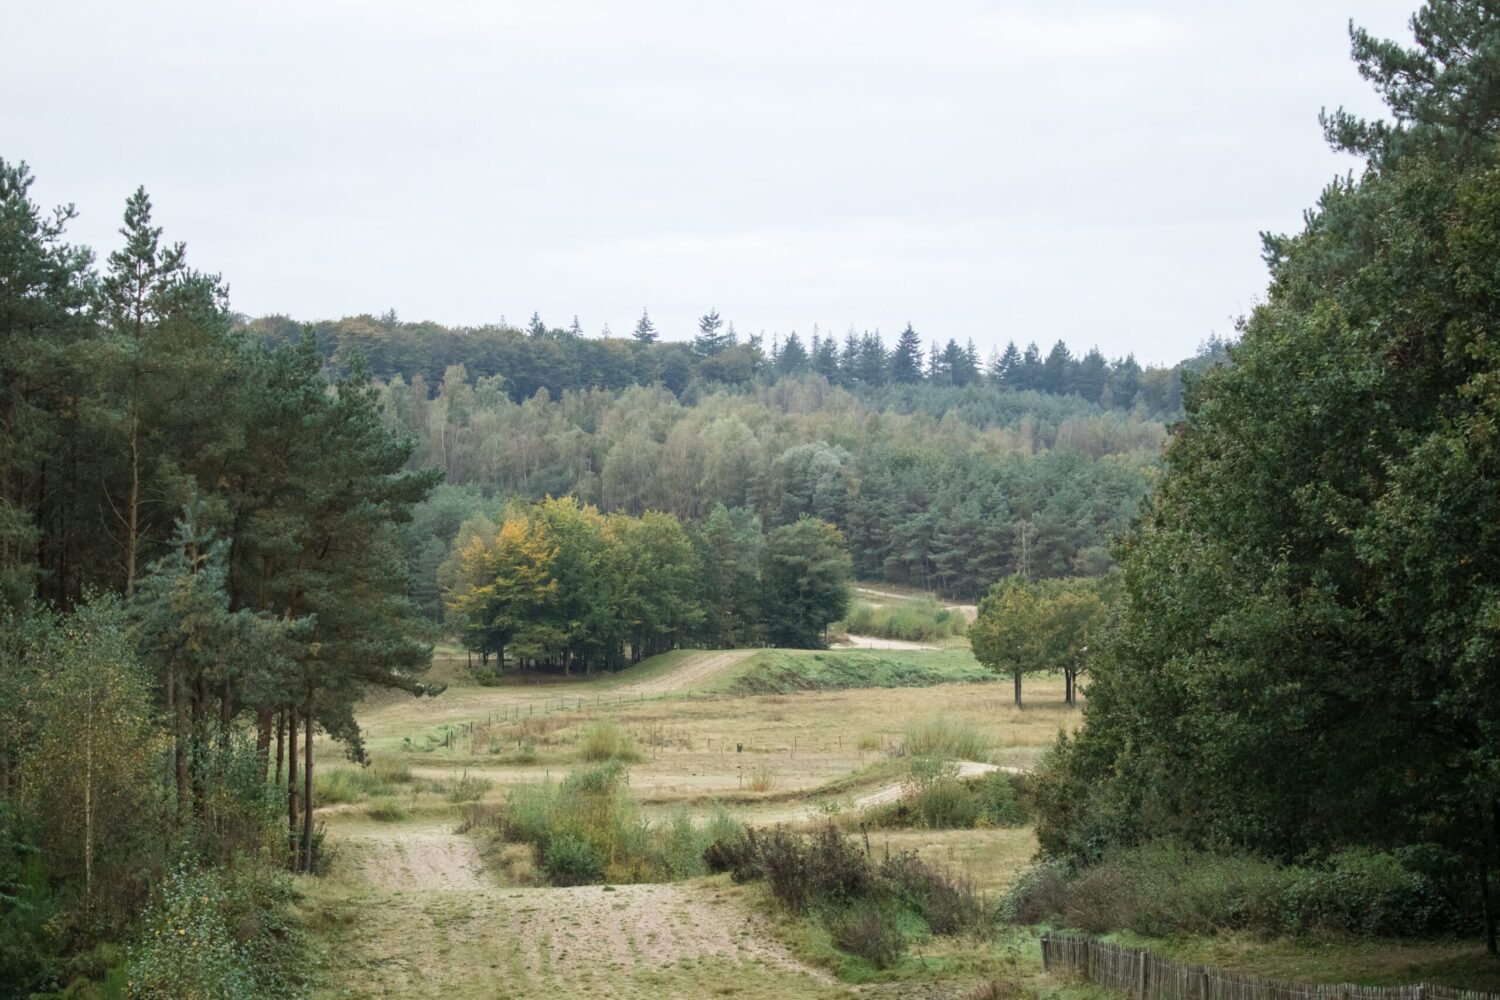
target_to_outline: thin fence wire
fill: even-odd
[[[1427,984],[1385,987],[1338,984],[1291,983],[1221,969],[1180,963],[1143,949],[1133,948],[1077,933],[1055,932],[1042,935],[1041,945],[1044,968],[1050,972],[1071,973],[1093,983],[1126,992],[1140,1000],[1500,1000],[1500,995]]]

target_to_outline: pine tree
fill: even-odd
[[[534,311],[532,316],[529,321],[527,329],[530,336],[534,338],[544,337],[547,333],[547,328],[541,319],[538,312]]]
[[[861,336],[857,373],[859,381],[870,386],[884,386],[889,379],[890,373],[890,360],[878,330],[873,332],[866,332]]]
[[[988,375],[996,384],[1010,388],[1017,387],[1013,384],[1020,372],[1021,364],[1021,354],[1012,340],[1007,342],[1005,349],[989,366]]]
[[[896,346],[890,357],[890,381],[899,384],[915,384],[922,381],[922,362],[923,354],[920,338],[909,322],[900,335]]]
[[[800,374],[808,370],[809,356],[798,334],[794,331],[789,334],[786,341],[780,345],[775,357],[778,372],[783,375],[791,375]]]
[[[845,336],[842,350],[839,356],[839,363],[840,383],[846,385],[851,385],[859,379],[860,342],[852,325]]]
[[[1077,364],[1064,341],[1058,340],[1048,353],[1042,367],[1040,389],[1055,394],[1066,394],[1073,391]]]
[[[692,345],[694,352],[702,357],[712,357],[721,353],[728,345],[728,335],[719,333],[724,324],[715,308],[699,318],[698,333],[694,338]]]
[[[134,590],[141,544],[144,478],[149,460],[145,441],[143,411],[148,404],[148,382],[155,359],[149,338],[166,315],[171,287],[186,275],[185,248],[181,243],[162,246],[160,227],[151,226],[151,202],[142,186],[128,199],[121,233],[126,239],[125,246],[109,255],[108,270],[101,287],[110,321],[110,345],[115,353],[114,368],[120,379],[113,392],[129,479],[119,516],[123,524],[123,550],[124,588],[127,596]]]
[[[812,370],[826,379],[832,384],[839,384],[840,369],[837,343],[832,336],[819,338],[815,332],[811,360]]]
[[[658,332],[650,319],[648,311],[643,309],[642,316],[636,325],[632,337],[638,344],[645,345],[656,343],[658,339]]]
[[[584,332],[578,317],[575,313],[572,323],[569,328],[568,332],[571,337],[575,339],[582,339],[584,336]]]

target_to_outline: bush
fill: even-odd
[[[447,792],[448,801],[459,804],[479,801],[492,786],[492,782],[487,779],[476,777],[471,777],[465,772],[458,781],[451,783]]]
[[[991,745],[970,722],[945,716],[936,717],[910,724],[905,733],[905,753],[912,756],[956,760],[986,761]]]
[[[875,605],[865,602],[858,602],[854,604],[843,626],[845,632],[890,639],[917,642],[932,641],[965,634],[967,622],[961,612],[944,608],[933,598],[922,598],[898,603]]]
[[[1149,846],[1112,853],[1100,863],[1073,871],[1056,861],[1035,866],[1023,873],[1006,896],[1001,910],[1008,919],[1031,923],[1059,916],[1070,926],[1099,933],[1128,930],[1151,935],[1207,933],[1234,928],[1267,935],[1322,933],[1347,933],[1382,936],[1408,936],[1448,931],[1459,927],[1459,907],[1433,878],[1406,865],[1396,855],[1365,850],[1345,851],[1320,864],[1288,866],[1253,858],[1189,851],[1170,846]]]
[[[158,888],[139,925],[136,941],[130,950],[126,974],[130,996],[147,998],[284,997],[300,995],[301,937],[286,909],[292,897],[291,882],[282,873],[247,866],[229,874],[217,869],[198,871],[183,867],[169,874]]]
[[[359,802],[367,798],[392,795],[395,788],[369,768],[339,767],[314,771],[314,802],[318,805],[330,805]]]
[[[984,906],[971,880],[963,879],[956,881],[910,852],[903,852],[883,860],[878,870],[878,877],[885,885],[887,894],[898,898],[910,909],[918,913],[934,934],[947,935],[980,929],[984,922]]]
[[[580,755],[583,760],[591,762],[618,761],[635,762],[643,759],[633,737],[611,722],[597,722],[585,729],[580,740]]]
[[[834,942],[844,950],[867,960],[877,969],[884,969],[896,963],[903,953],[906,942],[895,915],[884,908],[868,900],[861,900],[845,910],[831,914],[827,921],[827,928]]]
[[[776,786],[777,770],[772,766],[762,764],[751,769],[748,781],[748,787],[751,791],[760,792],[769,792]]]
[[[602,880],[604,872],[604,861],[595,845],[580,837],[568,834],[563,834],[549,839],[543,849],[543,864],[554,884],[565,886],[589,884]]]
[[[617,760],[572,773],[557,785],[549,783],[517,787],[510,792],[503,808],[492,814],[476,815],[463,821],[468,827],[491,825],[506,840],[534,845],[542,865],[556,884],[570,884],[606,880],[620,882],[692,877],[707,871],[706,850],[717,840],[730,840],[740,835],[742,827],[723,809],[716,809],[705,825],[695,824],[689,814],[680,810],[659,825],[651,825],[625,791],[627,772]]]
[[[981,824],[999,826],[1019,826],[1027,820],[1026,810],[1018,800],[1009,775],[997,771],[975,778],[961,778],[958,763],[940,758],[913,757],[902,799],[870,807],[844,823],[858,822],[879,828],[924,827],[932,829],[969,829]]]
[[[956,882],[908,852],[889,857],[878,866],[830,825],[811,835],[798,835],[781,826],[767,832],[747,830],[714,841],[704,854],[710,871],[729,872],[736,883],[763,878],[774,897],[791,911],[810,914],[823,924],[838,947],[883,969],[898,960],[908,937],[927,933],[948,934],[982,930],[986,923],[983,904],[970,882]]]
[[[1068,867],[1063,861],[1047,860],[1034,864],[1020,872],[1002,899],[999,911],[1001,918],[1009,923],[1034,924],[1046,922],[1061,915],[1067,902],[1067,883]]]
[[[1011,775],[1001,771],[995,771],[983,776],[978,785],[979,807],[983,819],[996,826],[1011,827],[1024,825],[1028,819],[1028,811],[1017,796]]]
[[[399,822],[409,818],[410,810],[407,802],[393,795],[383,795],[371,799],[366,809],[366,814],[372,819],[378,822]]]

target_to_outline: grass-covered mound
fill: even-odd
[[[920,687],[946,683],[989,681],[995,676],[984,668],[965,650],[926,650],[904,651],[872,650],[838,650],[816,651],[773,649],[761,651],[748,658],[725,683],[723,689],[728,693],[745,695],[790,693],[795,691],[870,688]]]
[[[553,885],[577,885],[604,882],[632,883],[686,878],[707,874],[704,852],[714,841],[739,835],[742,827],[725,812],[717,811],[706,824],[695,824],[687,811],[679,811],[660,823],[649,822],[626,789],[627,772],[618,760],[571,773],[561,781],[515,787],[501,807],[471,806],[466,812],[459,831],[485,830],[508,842],[531,845],[537,866]]]

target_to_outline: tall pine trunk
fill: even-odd
[[[276,714],[276,764],[274,780],[274,785],[279,788],[282,782],[285,753],[285,730],[286,716],[284,708]]]
[[[263,706],[258,709],[257,719],[256,753],[259,770],[260,781],[264,783],[267,779],[269,770],[269,753],[272,727],[273,723],[273,712],[269,707]]]
[[[293,872],[300,870],[300,852],[297,768],[297,734],[298,714],[295,705],[288,708],[288,766],[287,770],[288,782],[288,830],[290,853],[290,865]]]
[[[313,842],[313,831],[314,723],[313,689],[309,684],[308,693],[308,701],[305,725],[304,751],[305,755],[304,776],[305,793],[303,803],[302,855],[304,870],[311,873],[313,866],[312,850]]]

